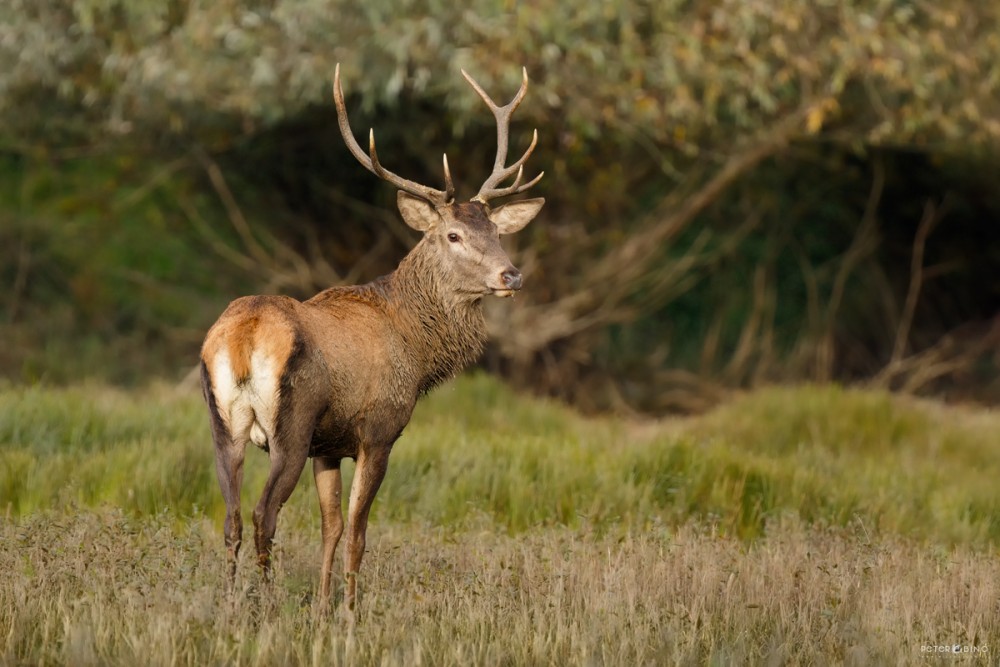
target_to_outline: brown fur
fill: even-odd
[[[505,166],[509,117],[528,89],[525,69],[521,89],[510,104],[499,108],[471,78],[465,75],[493,112],[498,124],[498,149],[493,172],[472,201],[454,204],[450,172],[445,158],[446,189],[440,192],[398,177],[376,164],[373,137],[370,157],[361,150],[348,124],[337,66],[334,85],[340,128],[350,151],[369,170],[398,187],[397,204],[405,222],[425,235],[394,272],[365,285],[329,288],[303,303],[287,297],[257,296],[234,300],[208,333],[202,351],[202,381],[215,443],[217,475],[227,508],[224,530],[231,583],[242,539],[240,495],[245,447],[249,441],[262,446],[270,456],[270,473],[253,515],[258,563],[267,577],[278,512],[293,491],[307,459],[311,456],[322,518],[321,600],[329,599],[334,553],[345,528],[341,506],[341,459],[355,458],[356,467],[349,500],[345,565],[345,603],[353,609],[369,511],[387,468],[390,450],[409,420],[418,396],[475,361],[485,345],[486,329],[480,302],[485,295],[508,296],[521,288],[522,278],[499,244],[499,235],[517,232],[533,219],[545,202],[541,199],[524,200],[489,209],[488,200],[524,191],[542,177],[520,185],[523,164],[537,143],[537,131],[527,152],[511,166]],[[512,186],[497,187],[517,172]]]
[[[392,446],[408,422],[419,395],[465,368],[481,354],[487,336],[481,297],[504,287],[503,274],[514,270],[500,246],[497,230],[481,203],[466,203],[436,211],[440,218],[394,272],[365,285],[328,288],[304,303],[282,296],[252,296],[234,300],[207,334],[202,353],[204,391],[212,416],[220,484],[227,502],[226,539],[232,576],[242,537],[239,498],[244,448],[249,440],[267,449],[272,461],[271,474],[254,516],[258,561],[267,572],[277,513],[293,489],[307,457],[315,458],[314,468],[324,519],[323,597],[329,596],[332,554],[344,526],[339,514],[340,460],[347,457],[358,460],[350,506],[351,525],[345,569],[350,575],[346,599],[353,603],[354,578],[361,560],[368,510],[384,474]],[[462,234],[461,250],[448,238],[451,232]]]
[[[275,359],[287,360],[293,343],[288,326],[289,316],[274,318],[270,316],[275,310],[287,314],[295,301],[287,297],[268,297],[252,296],[238,299],[230,305],[210,331],[203,348],[202,359],[211,358],[223,347],[227,350],[232,371],[239,384],[245,382],[251,375],[251,354],[256,349]]]

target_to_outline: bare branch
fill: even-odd
[[[211,183],[216,191],[226,210],[230,221],[251,257],[256,261],[265,264],[269,262],[270,255],[257,240],[253,234],[247,221],[235,199],[218,165],[200,146],[193,151],[208,175]]]
[[[888,387],[896,377],[904,373],[915,364],[924,364],[920,372],[911,374],[904,387],[904,391],[915,391],[914,387],[918,387],[939,376],[953,371],[956,362],[946,363],[940,362],[933,357],[940,352],[940,343],[921,354],[915,355],[907,362],[904,357],[909,340],[909,335],[925,276],[924,259],[927,239],[942,219],[946,209],[947,199],[939,208],[932,200],[928,199],[914,239],[911,260],[910,282],[896,334],[892,353],[889,362],[873,379],[872,383],[877,386]]]
[[[637,283],[652,279],[659,293],[646,297],[662,304],[690,287],[696,278],[689,270],[711,259],[700,252],[708,237],[699,237],[697,251],[680,260],[673,266],[651,272],[651,268],[662,254],[662,245],[681,234],[693,220],[719,198],[735,182],[767,158],[779,152],[800,129],[802,121],[812,106],[806,105],[784,119],[761,137],[731,155],[719,170],[693,192],[685,194],[678,190],[666,199],[650,217],[651,221],[643,231],[614,246],[589,269],[581,275],[573,291],[552,302],[541,304],[516,302],[513,311],[505,313],[505,336],[498,338],[502,353],[509,357],[525,359],[550,343],[611,322],[627,319],[632,309],[625,304],[633,297]],[[510,317],[517,317],[525,326],[509,327]],[[747,232],[757,220],[749,220],[740,230]]]
[[[932,200],[925,201],[924,212],[915,236],[911,258],[911,274],[909,286],[889,365],[892,366],[901,360],[908,342],[909,335],[924,276],[924,258],[927,239],[942,218],[941,212],[937,208]]]
[[[17,266],[14,281],[10,293],[8,311],[8,323],[14,323],[17,319],[19,312],[21,300],[26,291],[32,258],[31,251],[28,244],[27,236],[22,227],[21,238],[18,245]]]

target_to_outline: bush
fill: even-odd
[[[721,388],[789,378],[877,378],[880,384],[915,391],[989,385],[998,285],[989,269],[998,251],[991,225],[998,201],[982,177],[996,166],[1000,9],[968,0],[942,8],[879,0],[813,5],[783,0],[716,3],[585,3],[570,11],[557,3],[473,4],[308,2],[220,3],[18,0],[0,9],[0,140],[14,161],[28,159],[28,169],[6,165],[17,190],[36,173],[90,171],[78,148],[90,144],[127,160],[176,165],[178,179],[221,201],[198,223],[170,183],[143,168],[151,187],[136,195],[161,218],[210,232],[172,253],[171,275],[204,276],[204,264],[179,257],[206,247],[227,264],[212,273],[223,285],[197,284],[213,304],[241,293],[264,290],[304,293],[339,280],[368,278],[392,267],[410,236],[372,231],[371,200],[391,218],[388,194],[346,157],[335,130],[328,80],[340,60],[356,129],[375,125],[387,163],[415,179],[437,182],[439,152],[448,151],[462,192],[472,190],[494,155],[492,122],[457,72],[464,67],[499,98],[515,90],[522,63],[530,72],[533,88],[514,123],[512,142],[520,147],[533,125],[542,131],[532,168],[548,172],[538,189],[549,201],[544,218],[514,242],[532,288],[493,319],[505,333],[486,363],[514,379],[594,407],[630,406],[653,411],[707,405]],[[136,212],[117,212],[96,224],[63,209],[55,215],[96,229],[150,229],[101,260],[128,266],[132,252],[159,277],[158,252],[170,234]],[[111,325],[116,333],[205,328],[211,316],[187,317],[157,307]],[[98,293],[118,290],[108,263],[97,273],[71,261],[54,274],[55,293],[67,294],[67,283],[92,281]],[[49,256],[49,243],[34,232],[3,232],[32,256]],[[19,214],[31,228],[46,210],[33,201]],[[192,355],[196,342],[166,343],[151,334],[174,355]],[[60,327],[84,327],[73,304]],[[142,297],[133,286],[114,300],[122,305]],[[11,283],[26,282],[28,268],[9,270]],[[47,361],[27,376],[52,374]],[[946,295],[969,294],[952,309]]]

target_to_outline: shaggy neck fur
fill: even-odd
[[[385,278],[398,313],[410,325],[399,328],[415,367],[420,391],[425,392],[439,383],[455,375],[472,363],[482,354],[487,338],[487,330],[481,304],[481,296],[458,292],[444,285],[434,256],[426,240],[422,240],[401,262],[397,269]]]

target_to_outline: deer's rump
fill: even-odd
[[[303,347],[300,328],[296,326],[292,311],[299,303],[287,297],[258,297],[239,298],[231,304],[209,332],[202,350],[202,361],[210,382],[205,391],[211,391],[217,411],[234,442],[251,442],[265,449],[274,440],[282,401],[283,390],[294,367],[294,361]]]

